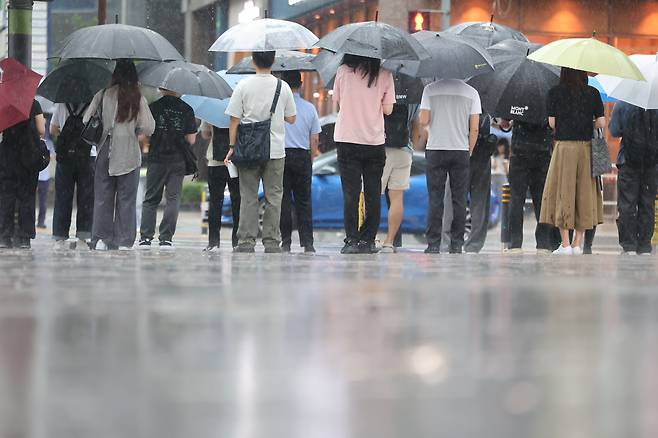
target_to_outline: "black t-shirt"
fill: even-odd
[[[26,136],[31,134],[35,143],[38,143],[39,139],[39,134],[34,121],[37,115],[43,114],[42,109],[38,101],[34,100],[31,109],[29,119],[7,128],[3,133],[3,144],[19,147],[25,144]]]
[[[189,134],[193,134],[197,132],[197,125],[193,110],[190,106],[179,98],[171,96],[165,96],[150,105],[151,112],[154,118],[156,126],[151,139],[148,158],[150,162],[160,162],[183,161],[184,157],[181,147],[186,143],[185,136]]]
[[[549,117],[556,117],[555,139],[565,141],[588,141],[592,139],[594,125],[593,124],[594,119],[604,116],[604,110],[599,91],[593,87],[587,86],[581,91],[573,91],[565,85],[557,85],[549,91],[547,108]]]

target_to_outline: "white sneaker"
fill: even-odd
[[[638,254],[634,251],[623,251],[622,249],[621,255],[632,256],[634,256]]]
[[[553,255],[573,255],[573,250],[571,246],[565,247],[561,245],[560,246],[560,247],[554,251],[553,250]]]
[[[385,244],[381,247],[380,252],[382,254],[392,254],[396,253],[396,250],[394,246],[386,244]]]
[[[582,256],[583,254],[583,249],[580,247],[575,246],[577,247],[572,247],[572,255],[578,256]]]
[[[84,239],[78,239],[75,245],[75,249],[82,252],[88,252],[90,249],[88,241]]]
[[[107,246],[103,240],[98,240],[96,244],[95,249],[97,251],[108,251],[108,247]]]
[[[119,246],[118,249],[118,251],[125,252],[129,252],[134,251],[134,247],[133,246],[127,247],[129,246]]]
[[[552,252],[548,249],[537,249],[536,252],[537,255],[550,255]]]
[[[211,254],[219,253],[220,251],[220,250],[219,246],[213,246],[215,245],[210,246],[210,245],[203,249],[203,251],[204,253]]]

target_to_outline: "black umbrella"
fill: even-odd
[[[183,60],[182,56],[171,43],[158,33],[149,29],[121,24],[108,24],[88,27],[77,30],[66,38],[62,45],[52,58],[65,59],[75,59],[84,58],[113,60],[122,59],[165,61]]]
[[[37,91],[38,94],[56,103],[66,103],[77,104],[90,102],[98,90],[109,86],[115,65],[114,61],[100,60],[73,59],[64,61],[58,65],[44,78]]]
[[[508,39],[491,46],[486,51],[491,55],[495,63],[509,57],[515,57],[532,53],[544,45],[511,39]]]
[[[467,22],[458,24],[446,29],[446,32],[456,34],[468,38],[486,48],[508,39],[512,39],[520,41],[528,41],[527,37],[522,33],[509,27],[493,22],[493,15],[490,22]]]
[[[362,56],[379,59],[418,60],[425,59],[430,56],[419,43],[406,32],[400,29],[384,23],[371,21],[367,22],[353,23],[341,26],[323,37],[316,43],[316,47],[324,48],[331,51]]]
[[[272,69],[273,72],[292,71],[315,71],[315,67],[311,62],[316,55],[296,51],[280,50],[277,51]],[[227,71],[228,74],[254,74],[256,71],[252,63],[252,57],[250,56],[243,59]]]
[[[472,78],[469,82],[480,94],[484,109],[493,116],[539,124],[544,123],[547,117],[546,108],[548,92],[554,86],[558,84],[560,71],[558,67],[537,62],[527,59],[528,48],[525,53],[507,56],[494,64],[495,71],[489,74]]]
[[[146,63],[138,65],[138,71],[141,84],[153,87],[166,89],[180,94],[209,97],[209,98],[222,99],[230,97],[232,93],[232,89],[228,83],[215,72],[202,65],[194,64],[182,61],[174,61],[176,62],[156,63]]]
[[[440,32],[420,31],[411,36],[422,45],[430,55],[430,58],[418,61],[408,61],[386,60],[383,65],[389,69],[415,77],[464,79],[493,71],[493,60],[485,49],[468,39]]]
[[[415,104],[420,103],[425,83],[420,79],[399,73],[393,73],[396,96],[397,103],[406,104]],[[312,62],[325,86],[328,89],[332,88],[337,70],[341,64],[343,56],[341,53],[334,53],[323,49],[315,58]]]

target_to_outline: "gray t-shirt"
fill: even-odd
[[[480,97],[477,91],[462,80],[452,79],[444,79],[432,83],[426,86],[423,92],[420,106],[420,110],[430,110],[429,134],[426,150],[469,150],[469,119],[471,115],[482,113]]]
[[[277,84],[277,79],[269,74],[257,74],[239,82],[234,90],[225,113],[230,116],[240,118],[242,123],[253,123],[267,120],[270,116],[270,110]],[[285,158],[285,139],[284,118],[296,115],[296,108],[292,92],[288,84],[282,81],[281,92],[271,124],[270,159],[276,159]]]

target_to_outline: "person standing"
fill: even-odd
[[[617,162],[618,174],[618,226],[619,242],[625,254],[651,255],[652,251],[651,239],[654,231],[656,184],[658,157],[658,110],[647,110],[622,101],[615,104],[609,127],[611,135],[622,138]]]
[[[266,121],[271,118],[270,137],[270,160],[253,167],[240,166],[238,170],[240,181],[240,221],[238,231],[239,244],[233,252],[244,253],[254,253],[258,233],[259,209],[258,191],[261,180],[265,194],[265,207],[263,217],[262,240],[266,253],[280,253],[280,224],[285,152],[284,141],[284,121],[294,125],[296,118],[296,108],[292,92],[287,84],[270,74],[275,55],[274,51],[267,52],[253,52],[252,59],[256,69],[256,74],[239,82],[232,95],[225,113],[231,117],[229,131],[229,151],[225,159],[227,166],[233,154],[233,147],[236,143],[238,126],[242,120],[246,123]],[[269,113],[278,90],[280,90],[273,113]]]
[[[551,159],[552,139],[553,134],[547,119],[543,123],[537,124],[518,121],[512,121],[512,137],[511,154],[509,168],[509,181],[511,193],[509,216],[510,244],[509,253],[522,252],[523,236],[524,208],[528,191],[530,191],[537,223],[535,230],[536,248],[538,253],[552,252],[555,248],[553,241],[553,227],[540,222],[541,201]]]
[[[185,156],[182,148],[195,144],[197,129],[196,121],[193,110],[188,104],[181,100],[179,94],[165,89],[159,89],[162,97],[150,105],[150,110],[155,122],[155,129],[151,137],[149,149],[146,182],[146,191],[142,207],[139,249],[149,249],[154,238],[157,215],[157,210],[164,192],[166,200],[166,204],[159,228],[159,249],[173,249],[172,241],[176,228],[180,205],[183,182],[185,175]]]
[[[37,189],[38,203],[38,208],[37,223],[36,227],[40,229],[46,229],[47,227],[45,222],[47,210],[48,196],[50,184],[50,171],[47,166],[45,169],[39,172],[38,179]]]
[[[592,176],[591,157],[591,142],[594,128],[605,128],[604,109],[600,95],[596,88],[589,86],[586,72],[563,67],[559,84],[550,90],[548,98],[548,108],[549,124],[554,130],[555,145],[550,164],[541,203],[540,223],[558,226],[562,242],[559,248],[553,252],[557,255],[583,255],[583,236],[586,230],[592,229],[603,221],[603,212],[601,192],[596,179]],[[573,242],[569,239],[569,230],[575,230]]]
[[[421,101],[419,117],[419,124],[430,129],[426,149],[427,171],[427,182],[429,198],[428,225],[427,236],[429,245],[424,252],[432,254],[439,254],[442,234],[446,179],[449,177],[452,200],[453,214],[449,252],[455,254],[462,253],[463,248],[466,216],[466,208],[469,186],[469,160],[478,139],[480,116],[482,112],[480,98],[478,92],[462,80],[452,79],[443,79],[430,84],[425,87]]]
[[[232,248],[238,247],[238,232],[241,200],[240,195],[239,178],[231,178],[226,165],[222,161],[228,153],[229,147],[229,129],[215,127],[204,121],[200,128],[203,140],[213,140],[209,145],[206,156],[208,163],[208,183],[209,195],[208,218],[208,246],[203,250],[210,253],[219,251],[220,241],[221,219],[226,187],[228,186],[231,201],[232,219]]]
[[[31,111],[28,119],[4,130],[0,144],[0,249],[15,247],[23,249],[31,249],[30,239],[35,238],[35,199],[38,181],[38,172],[28,168],[22,163],[21,156],[22,149],[30,147],[45,136],[45,120],[40,104],[35,100],[32,104]],[[18,229],[14,230],[16,218],[18,222]]]
[[[132,61],[119,59],[113,72],[111,86],[98,92],[84,115],[83,122],[87,123],[101,104],[104,130],[99,146],[94,179],[94,201],[92,235],[92,246],[97,250],[118,249],[122,251],[132,250],[136,237],[136,202],[141,156],[139,137],[152,135],[156,126],[147,102],[139,90],[137,71]]]
[[[376,253],[375,241],[381,218],[381,209],[382,177],[386,160],[384,116],[391,114],[396,100],[392,73],[380,69],[381,60],[346,54],[336,74],[333,91],[333,100],[339,104],[339,110],[335,126],[334,139],[337,144],[337,154],[340,171],[344,202],[345,244],[341,250],[341,254],[351,254]],[[366,213],[362,227],[359,228],[359,198],[363,186]]]
[[[404,212],[404,192],[410,188],[410,176],[412,163],[413,151],[410,146],[409,113],[409,105],[394,103],[392,114],[384,116],[385,126],[385,143],[386,159],[382,179],[382,191],[387,196],[388,208],[388,226],[387,235],[381,247],[381,253],[396,253],[396,240],[399,239],[401,244],[400,228],[403,220]]]
[[[285,126],[285,146],[286,150],[280,227],[281,231],[283,252],[291,252],[292,216],[294,210],[300,241],[300,246],[304,248],[304,253],[314,253],[311,189],[312,177],[312,161],[319,153],[318,145],[321,129],[318,114],[313,104],[303,99],[300,95],[299,90],[302,84],[300,71],[288,71],[283,73],[282,79],[289,85],[292,91],[297,111],[296,122]]]
[[[88,242],[91,238],[94,195],[94,172],[96,157],[96,148],[83,141],[80,136],[84,128],[83,115],[90,103],[74,105],[59,103],[55,107],[50,125],[50,135],[56,142],[55,197],[53,219],[53,237],[56,247],[63,247],[69,238],[73,205],[74,192],[76,196],[77,209],[76,216],[76,236],[78,240],[75,248],[88,249]]]

